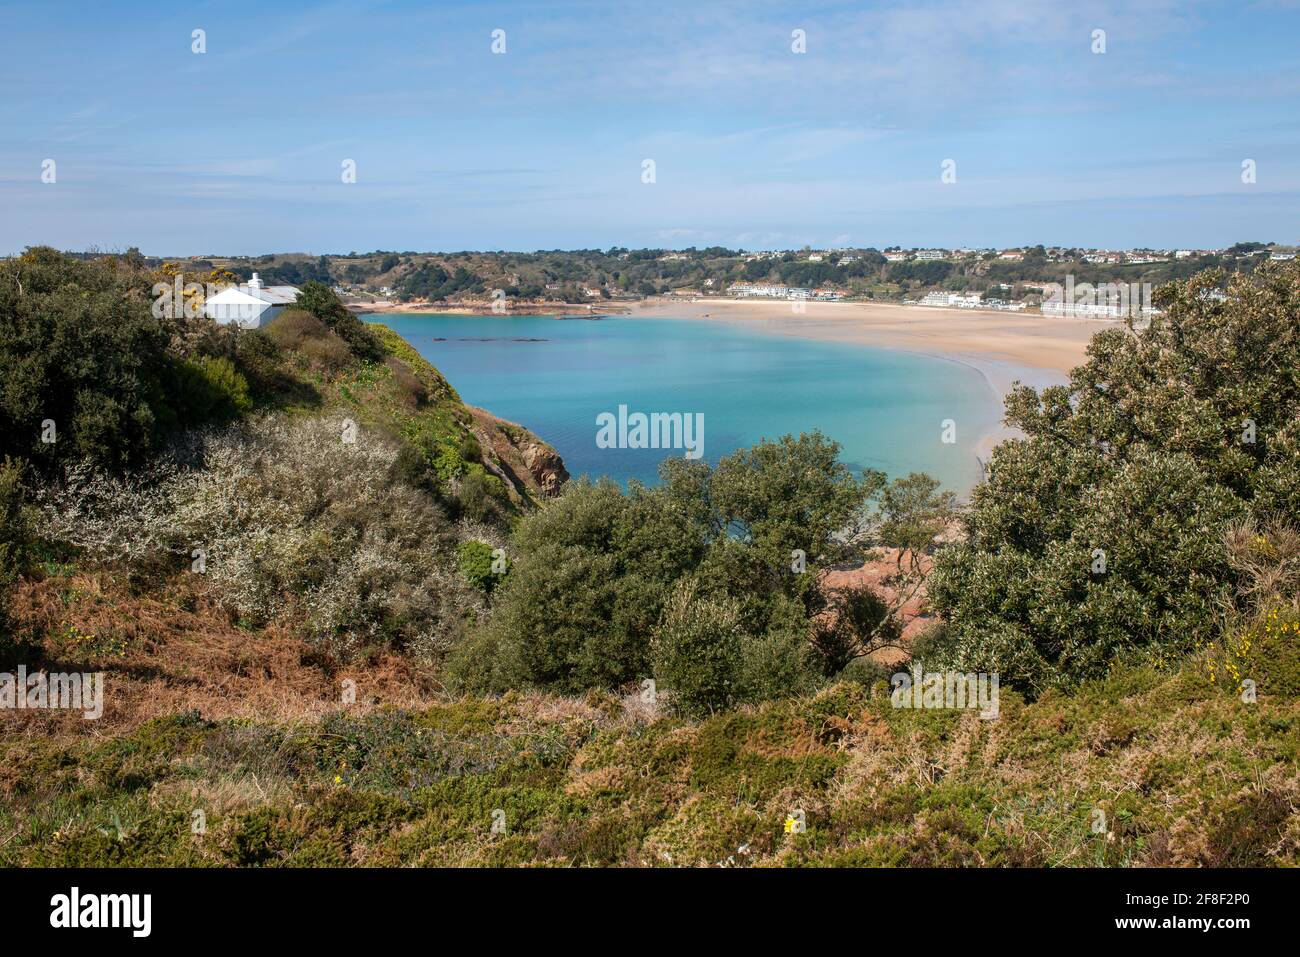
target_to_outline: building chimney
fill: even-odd
[[[253,290],[258,290],[262,288],[262,284],[257,272],[253,272],[251,278],[248,283],[248,287]]]

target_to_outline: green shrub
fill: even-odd
[[[298,352],[327,370],[334,371],[345,367],[353,361],[353,354],[348,344],[328,328],[326,324],[313,314],[302,309],[294,308],[286,310],[272,320],[264,329],[265,333],[277,347],[286,351]]]
[[[809,623],[800,611],[787,626],[770,628],[764,635],[749,637],[743,642],[738,684],[741,699],[748,702],[773,700],[812,692],[823,683],[819,660],[807,637]]]
[[[741,603],[728,595],[706,595],[694,579],[683,579],[673,590],[651,640],[651,661],[654,678],[669,695],[672,711],[694,717],[724,710],[739,703],[765,701],[811,692],[820,684],[819,661],[807,638],[808,624],[801,607],[791,602],[765,634],[753,634],[747,629]]]
[[[817,561],[837,553],[833,536],[880,483],[875,475],[856,481],[836,460],[838,446],[816,434],[763,443],[724,459],[715,473],[705,463],[673,459],[662,464],[660,485],[652,489],[633,482],[625,495],[613,482],[572,481],[561,495],[521,521],[512,540],[512,574],[495,594],[491,644],[495,650],[489,687],[499,690],[520,685],[537,685],[572,694],[594,687],[613,688],[644,679],[651,669],[653,637],[661,634],[666,657],[659,662],[677,677],[686,674],[686,661],[670,651],[694,635],[684,609],[664,624],[666,602],[689,581],[693,600],[715,617],[725,608],[745,623],[744,640],[718,654],[729,660],[726,695],[716,689],[688,692],[689,708],[799,693],[820,679],[809,641],[808,603],[814,603]],[[809,572],[793,574],[790,553],[797,547],[808,551]],[[707,686],[704,675],[687,676],[685,680]],[[702,642],[714,631],[693,636]]]
[[[741,676],[745,636],[742,628],[739,603],[726,598],[711,599],[699,597],[697,583],[686,581],[679,585],[665,607],[663,619],[652,640],[653,673],[660,687],[670,694],[671,708],[678,713],[691,716],[707,715],[733,706],[742,697]]]
[[[493,571],[493,547],[487,543],[476,540],[468,540],[460,543],[458,553],[461,570],[470,584],[486,593],[490,593],[503,576]]]
[[[965,543],[943,550],[930,589],[935,608],[949,620],[942,664],[964,671],[992,671],[1032,692],[1102,674],[1117,657],[1134,647],[1182,653],[1213,638],[1223,609],[1238,603],[1241,576],[1230,567],[1224,534],[1244,519],[1296,513],[1300,498],[1300,379],[1285,371],[1300,367],[1300,342],[1293,334],[1300,317],[1300,260],[1283,265],[1267,264],[1230,282],[1226,300],[1211,294],[1224,277],[1212,272],[1164,288],[1158,298],[1166,313],[1141,329],[1112,329],[1093,337],[1085,364],[1072,372],[1069,386],[1018,389],[1007,398],[1007,420],[1027,437],[1004,442],[994,453],[986,482],[975,490]]]
[[[277,348],[292,351],[299,350],[303,342],[309,339],[321,339],[329,337],[329,330],[318,318],[304,310],[292,308],[284,310],[262,329],[258,331],[270,339]]]
[[[452,647],[446,658],[445,674],[449,687],[455,692],[465,694],[478,694],[507,691],[510,687],[511,680],[522,673],[522,669],[515,663],[507,661],[504,657],[518,646],[502,647],[498,628],[481,628],[474,631]]]
[[[98,467],[119,471],[142,463],[176,419],[165,392],[173,359],[167,353],[168,329],[151,312],[148,299],[134,292],[111,260],[80,261],[40,246],[0,264],[0,366],[4,371],[4,388],[0,392],[0,455],[23,457],[48,476],[67,463],[88,459]],[[41,441],[44,421],[54,422],[56,442]]]
[[[186,425],[196,425],[211,421],[227,421],[251,410],[248,382],[232,361],[224,357],[201,357],[196,360],[182,360],[179,365],[179,390],[178,403],[181,420]]]
[[[259,395],[264,395],[271,390],[279,375],[279,367],[281,351],[273,338],[263,329],[240,330],[236,340],[236,347],[239,366],[245,373],[247,378]]]
[[[481,523],[490,523],[499,518],[501,510],[501,501],[504,496],[504,487],[498,478],[487,473],[480,464],[468,469],[457,485],[456,502],[460,513],[473,521]]]

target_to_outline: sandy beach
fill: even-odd
[[[631,315],[639,317],[682,318],[734,323],[776,334],[902,350],[963,363],[981,371],[998,404],[1016,382],[1038,388],[1066,382],[1070,370],[1084,361],[1087,342],[1099,330],[1122,327],[1121,322],[1047,317],[1035,314],[937,308],[885,303],[805,302],[798,313],[790,301],[711,299],[680,301],[653,299],[632,306]],[[981,441],[981,456],[1012,431],[1004,428]]]

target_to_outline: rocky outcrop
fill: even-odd
[[[509,489],[525,501],[534,502],[557,495],[570,477],[560,455],[551,447],[522,426],[499,418],[484,409],[468,406],[475,422],[475,433],[483,449],[485,467],[504,481]]]
[[[562,459],[554,449],[538,440],[525,445],[522,450],[525,464],[544,495],[551,496],[557,495],[569,477]]]

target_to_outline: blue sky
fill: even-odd
[[[869,3],[664,2],[422,3],[382,0],[325,2],[5,3],[0,16],[0,254],[35,244],[176,254],[668,246],[978,245],[1219,246],[1243,239],[1300,242],[1300,2],[941,0]],[[207,53],[192,53],[193,30],[206,30]],[[806,31],[806,54],[791,52],[793,30]],[[495,29],[505,30],[506,54],[490,51]],[[941,183],[941,163],[956,163],[956,183]],[[1245,159],[1256,161],[1256,183],[1241,182]],[[342,163],[356,161],[356,183],[342,183]],[[45,159],[56,161],[54,184],[40,181]],[[642,183],[644,159],[655,160],[656,182]],[[1105,30],[1106,53],[1091,52],[1097,29]]]

